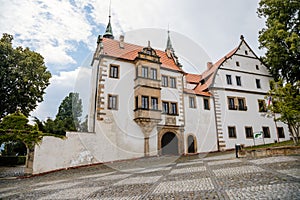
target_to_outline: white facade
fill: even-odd
[[[278,121],[276,125],[272,118],[267,118],[267,112],[260,112],[258,101],[264,99],[269,88],[269,82],[271,78],[266,68],[249,47],[243,39],[237,49],[233,51],[214,65],[210,66],[197,81],[190,79],[182,70],[176,58],[168,48],[165,52],[154,50],[149,46],[145,48],[115,40],[104,38],[99,41],[92,64],[93,70],[92,76],[89,122],[89,133],[67,133],[67,140],[48,137],[44,138],[41,145],[36,147],[33,171],[37,173],[82,165],[166,154],[175,154],[200,153],[231,149],[237,144],[243,144],[247,146],[278,141],[276,126],[283,128],[284,137],[279,138],[279,141],[288,140],[290,136],[286,126]],[[269,128],[270,137],[253,141],[253,137],[246,137],[246,128],[251,128],[252,133],[262,131],[264,126]],[[163,76],[168,78],[168,86],[163,86]],[[242,99],[244,107],[240,108],[238,99]],[[233,98],[233,104],[229,109],[229,98]],[[227,83],[228,75],[231,75],[231,84]],[[235,130],[234,135],[229,133],[229,128]],[[171,86],[171,79],[175,80],[175,85]],[[168,105],[168,112],[165,111],[164,105]],[[256,87],[259,79],[260,88]],[[151,74],[154,69],[156,77]],[[150,77],[144,77],[146,72]],[[147,71],[142,71],[143,66]]]

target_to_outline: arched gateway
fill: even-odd
[[[161,140],[161,144],[162,154],[165,155],[177,155],[179,154],[178,147],[178,140],[177,136],[173,133],[172,132],[168,132],[164,134]]]

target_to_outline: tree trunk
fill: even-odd
[[[295,145],[297,145],[299,143],[299,139],[297,134],[298,133],[294,132],[292,125],[291,126],[289,122],[288,124],[288,128],[290,132]]]

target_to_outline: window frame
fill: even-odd
[[[277,127],[278,138],[285,138],[284,128],[283,127]],[[279,130],[282,130],[282,131],[279,131]],[[281,133],[283,133],[281,134]],[[283,134],[283,135],[282,134]]]
[[[239,67],[240,67],[240,65],[239,61],[236,61],[236,66]]]
[[[150,79],[155,80],[157,80],[157,69],[155,68],[150,68]]]
[[[189,108],[196,108],[196,100],[195,96],[189,96]]]
[[[241,76],[236,76],[236,82],[237,86],[242,86],[241,80]]]
[[[170,115],[177,115],[178,113],[178,108],[176,107],[178,107],[176,102],[170,102],[169,105],[170,105],[169,112]],[[175,106],[175,110],[173,109],[174,107],[172,106]]]
[[[232,85],[232,79],[231,75],[227,74],[226,75],[226,79],[227,85]]]
[[[261,85],[260,79],[255,79],[256,81],[256,87],[257,89],[261,89],[262,88]]]
[[[164,114],[168,114],[169,112],[169,102],[163,101],[162,102],[162,113]],[[165,106],[166,104],[166,108]]]
[[[168,76],[162,75],[161,79],[162,85],[162,87],[168,87]]]
[[[204,110],[210,110],[210,102],[209,98],[203,98],[203,106]],[[207,105],[206,103],[207,101]]]
[[[263,133],[263,137],[266,138],[271,138],[270,134],[270,130],[269,127],[265,126],[262,127]],[[265,131],[266,129],[266,133]]]
[[[108,100],[107,109],[112,110],[118,110],[118,95],[108,94]]]
[[[229,110],[237,110],[237,107],[235,105],[235,97],[227,97],[228,107]]]
[[[142,66],[141,73],[141,77],[144,78],[148,78],[149,76],[149,67],[145,66]]]
[[[246,139],[253,139],[253,130],[252,126],[245,126],[245,133]],[[248,132],[250,128],[250,134],[249,136]]]
[[[151,97],[151,109],[154,110],[158,110],[158,98],[156,97]],[[156,102],[157,103],[154,102],[155,100]]]
[[[110,63],[109,74],[109,78],[119,79],[119,74],[120,72],[119,73],[120,69],[119,71],[120,66],[119,65],[111,64]]]
[[[245,111],[247,111],[246,100],[245,98],[241,97],[237,97],[238,105],[238,110]],[[243,102],[242,103],[242,104],[239,103]]]
[[[169,77],[170,81],[170,88],[177,88],[176,79],[176,77]]]
[[[234,126],[228,126],[228,138],[232,138],[236,139],[237,138],[236,133],[236,127]],[[231,135],[231,130],[233,130],[233,135]]]
[[[142,95],[141,101],[142,99],[141,109],[145,110],[149,110],[149,96],[146,96]]]
[[[258,111],[261,112],[267,112],[267,107],[266,103],[264,99],[258,99]],[[261,105],[262,102],[263,105]]]

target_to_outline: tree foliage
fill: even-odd
[[[271,73],[277,82],[282,77],[286,82],[293,83],[299,81],[300,73],[300,12],[299,14],[300,6],[300,0],[261,0],[259,4],[258,13],[259,17],[263,17],[266,18],[266,28],[263,28],[259,33],[259,40],[261,48],[266,48],[267,51],[265,56],[263,59],[269,68],[270,73]]]
[[[15,48],[12,46],[13,36],[8,34],[4,34],[0,40],[0,83],[1,81],[0,90],[0,119],[7,115],[16,111],[19,106],[23,114],[28,117],[30,111],[36,108],[38,102],[43,101],[43,97],[44,91],[49,84],[49,80],[51,76],[44,63],[44,58],[40,54],[30,50],[29,48],[24,48],[20,46]]]
[[[274,113],[276,113],[281,114],[275,119],[281,121],[287,124],[290,132],[295,143],[296,144],[300,143],[299,142],[300,132],[299,134],[300,128],[300,81],[296,82],[296,84],[294,85],[290,84],[292,83],[283,84],[283,80],[279,80],[278,82],[272,81],[271,82],[271,89],[268,94],[272,99],[273,103],[270,107],[269,109]]]
[[[70,92],[63,100],[60,105],[55,119],[54,120],[50,119],[50,118],[43,122],[36,118],[34,120],[38,126],[40,131],[41,130],[47,133],[51,133],[57,135],[65,135],[66,131],[82,131],[85,125],[85,123],[80,123],[80,118],[82,114],[82,101],[79,96],[79,93],[76,93]]]

